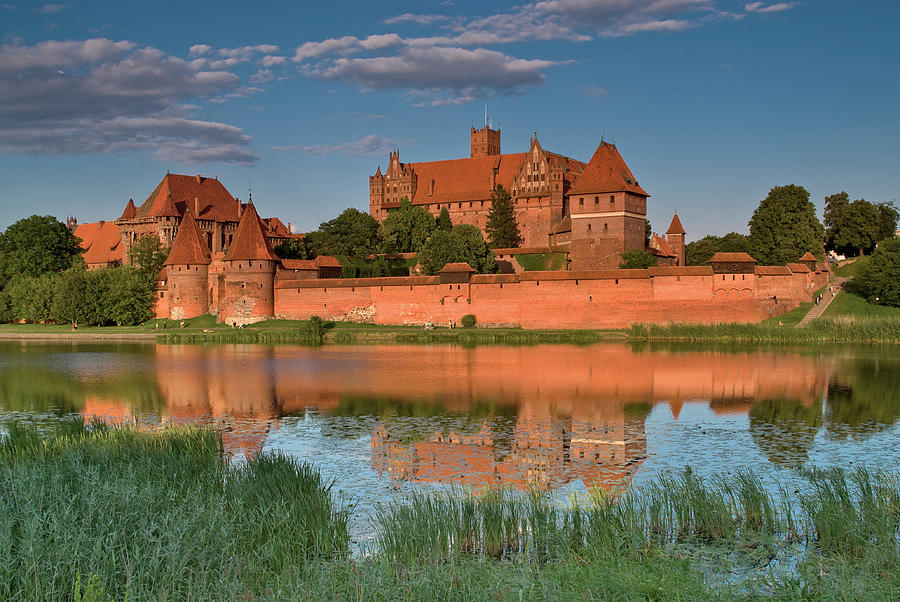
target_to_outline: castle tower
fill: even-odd
[[[245,207],[231,245],[224,257],[224,282],[225,290],[220,303],[219,321],[235,325],[249,324],[274,316],[274,277],[278,260],[264,233],[264,227],[251,200]]]
[[[571,231],[572,269],[613,269],[618,267],[622,252],[645,249],[646,202],[649,195],[641,187],[614,145],[606,142],[601,142],[587,166],[569,191],[568,198],[568,209],[571,220]]]
[[[209,302],[207,289],[210,254],[203,236],[199,229],[191,211],[186,211],[179,227],[168,256],[164,264],[166,272],[167,288],[163,293],[168,296],[168,317],[173,320],[188,319],[209,313]]]
[[[481,129],[471,128],[471,157],[492,156],[501,155],[501,133],[500,129],[494,130],[486,125]]]
[[[666,238],[669,245],[676,255],[677,259],[677,265],[682,266],[686,265],[686,251],[684,237],[686,233],[676,212],[666,233]]]

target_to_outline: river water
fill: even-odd
[[[682,345],[625,345],[503,347],[411,346],[304,347],[251,345],[59,344],[0,342],[0,423],[17,420],[42,424],[77,415],[143,425],[194,422],[215,423],[224,428],[225,446],[238,460],[263,450],[281,450],[316,465],[348,504],[353,503],[355,536],[368,539],[367,521],[374,507],[416,488],[444,485],[538,487],[568,495],[599,484],[612,492],[686,466],[707,475],[751,468],[769,482],[787,482],[811,466],[861,466],[900,471],[900,350],[895,347],[705,347]]]

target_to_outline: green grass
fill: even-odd
[[[278,454],[264,454],[239,466],[225,463],[219,434],[207,429],[177,428],[152,434],[77,422],[63,422],[46,435],[12,424],[0,447],[0,597],[7,599],[72,599],[75,586],[110,599],[233,599],[251,593],[264,595],[268,586],[317,558],[346,557],[348,544],[347,511],[336,508],[328,484],[310,467]]]
[[[627,492],[609,496],[600,489],[577,505],[537,492],[442,490],[415,493],[382,507],[372,520],[378,539],[358,558],[349,554],[348,509],[337,506],[329,484],[313,468],[277,454],[263,454],[241,465],[226,463],[219,433],[205,428],[177,428],[148,433],[94,423],[64,422],[43,433],[11,423],[0,443],[0,595],[7,599],[353,599],[357,600],[734,599],[895,599],[900,593],[900,558],[897,531],[900,520],[900,482],[895,474],[858,470],[810,471],[799,476],[798,493],[772,492],[752,472],[702,478],[690,471],[662,476]]]
[[[645,324],[634,324],[628,336],[633,340],[650,341],[656,340],[769,343],[825,343],[830,342],[853,343],[882,343],[895,344],[900,343],[900,320],[893,318],[877,318],[857,319],[850,317],[839,317],[829,318],[821,317],[802,328],[780,327],[763,324],[720,323],[707,325],[674,323],[665,325]]]
[[[845,265],[835,270],[835,276],[851,278],[856,275],[860,267],[869,261],[869,256],[858,257],[854,262]]]
[[[566,253],[539,253],[537,254],[519,254],[514,256],[524,271],[565,270],[566,262]]]
[[[847,291],[843,291],[837,295],[823,313],[823,317],[829,317],[848,316],[860,318],[891,318],[900,319],[900,308],[878,305],[870,302],[853,292]]]
[[[310,346],[322,345],[328,324],[314,316],[308,320],[296,321],[274,320],[261,326],[255,325],[245,328],[224,328],[216,329],[211,332],[203,332],[182,330],[161,334],[156,338],[158,342],[168,344],[252,344],[287,343]],[[274,325],[270,322],[278,322]]]

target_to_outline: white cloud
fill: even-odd
[[[765,13],[780,12],[793,8],[794,4],[793,2],[783,2],[772,4],[767,6],[762,2],[751,2],[745,5],[746,12]]]
[[[274,75],[273,75],[271,70],[265,69],[260,69],[249,78],[249,81],[253,83],[266,83],[274,79]]]
[[[223,70],[211,70],[200,61],[179,59],[154,48],[137,48],[129,41],[116,42],[101,38],[76,42],[49,41],[29,46],[19,43],[0,46],[0,148],[7,152],[46,154],[109,153],[146,149],[154,150],[159,158],[192,162],[202,161],[252,162],[256,156],[246,148],[251,139],[239,128],[231,125],[189,118],[187,114],[198,109],[189,100],[248,95],[259,88],[241,88],[237,75]]]
[[[309,74],[320,79],[332,79],[355,83],[367,89],[388,89],[392,88],[417,90],[482,91],[488,90],[504,93],[516,93],[526,88],[544,84],[545,78],[541,70],[559,63],[551,61],[518,59],[499,52],[481,48],[472,50],[448,47],[432,47],[428,48],[406,48],[396,55],[370,58],[338,58],[326,66],[309,69]]]
[[[383,21],[386,24],[396,24],[406,22],[415,23],[419,25],[429,25],[437,23],[442,23],[450,21],[450,17],[444,15],[430,14],[421,14],[406,13],[388,18]]]
[[[40,7],[40,12],[43,14],[50,14],[58,12],[64,10],[65,6],[58,4],[47,3]]]
[[[676,20],[668,19],[666,20],[651,20],[623,25],[616,29],[602,34],[607,37],[615,37],[631,35],[636,33],[651,32],[673,32],[682,31],[696,25],[688,20]]]
[[[283,64],[287,62],[287,57],[281,56],[277,56],[269,55],[263,57],[260,62],[265,67],[270,67],[275,65],[279,65]]]
[[[376,135],[370,135],[359,139],[336,145],[317,145],[297,147],[277,147],[278,150],[287,150],[293,148],[300,148],[304,153],[319,155],[329,154],[340,152],[358,156],[377,156],[388,152],[399,145],[398,141],[386,138]]]
[[[196,57],[201,56],[206,54],[213,49],[211,46],[204,44],[198,44],[196,45],[192,45],[189,49],[189,55],[192,57]]]

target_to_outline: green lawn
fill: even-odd
[[[855,276],[860,266],[863,265],[869,261],[869,256],[858,257],[857,261],[847,264],[835,270],[835,275],[841,277],[851,278]]]
[[[900,318],[900,308],[877,305],[869,302],[865,299],[854,293],[850,292],[839,293],[825,311],[823,317],[851,316],[862,318],[877,317]]]
[[[525,254],[515,255],[516,259],[525,271],[565,270],[566,258],[566,253],[539,253],[537,254]]]

